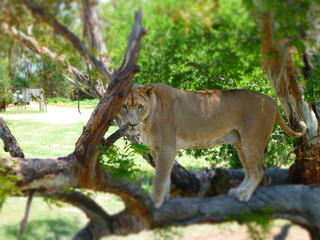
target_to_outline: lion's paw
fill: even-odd
[[[156,196],[154,195],[150,198],[152,198],[152,200],[154,203],[156,209],[159,209],[162,205],[164,201],[164,198],[162,197]]]
[[[240,188],[232,188],[231,190],[230,188],[229,195],[234,196],[240,201],[242,202],[246,202],[250,200],[252,193],[244,189]]]

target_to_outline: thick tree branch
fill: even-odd
[[[150,223],[146,224],[139,219],[133,212],[128,211],[124,211],[118,214],[110,215],[105,212],[92,200],[78,192],[68,193],[55,193],[54,196],[79,208],[86,213],[90,220],[86,227],[79,232],[74,239],[98,239],[104,236],[117,235],[125,235],[142,231],[143,230],[159,228],[171,226],[185,226],[197,223],[209,223],[216,224],[229,221],[237,221],[241,222],[246,220],[245,215],[252,214],[269,216],[273,219],[285,219],[301,226],[311,228],[315,230],[320,228],[320,204],[313,204],[320,201],[320,188],[315,186],[289,185],[278,185],[280,186],[262,187],[257,189],[248,203],[240,202],[235,198],[227,195],[225,196],[201,198],[179,199],[173,199],[167,200],[161,208],[157,210],[153,209],[153,217],[148,219]]]
[[[320,201],[320,188],[316,186],[288,185],[281,185],[269,187],[261,187],[256,190],[249,202],[239,202],[236,198],[229,196],[224,196],[199,199],[173,199],[166,202],[155,214],[156,225],[166,222],[170,223],[174,222],[179,225],[203,222],[218,222],[230,220],[232,215],[234,220],[241,220],[238,216],[242,213],[249,213],[251,212],[259,214],[263,213],[263,209],[265,209],[265,213],[270,215],[275,218],[281,218],[289,220],[300,225],[307,225],[320,228],[320,204],[313,204]]]
[[[126,210],[111,217],[89,201],[79,200],[59,192],[58,196],[63,196],[88,214],[90,221],[86,227],[77,234],[78,237],[90,235],[92,238],[111,235],[124,235],[141,231],[145,229],[150,229],[167,226],[186,225],[205,222],[216,223],[233,220],[241,220],[241,214],[254,213],[259,214],[264,213],[269,214],[274,218],[284,218],[305,227],[319,228],[319,206],[313,203],[320,201],[320,187],[309,186],[282,185],[258,188],[248,203],[243,203],[229,196],[181,199],[170,199],[157,211],[153,208],[153,204],[148,194],[139,186],[125,179],[112,179],[108,173],[104,171],[104,176],[99,179],[91,186],[91,190],[114,193],[122,197],[126,205]],[[52,159],[32,159],[4,158],[1,162],[9,171],[22,178],[18,186],[21,190],[36,189],[49,189],[57,190],[57,186],[64,187],[81,187],[73,171],[76,162],[71,159],[58,160]],[[230,182],[240,182],[245,174],[240,170],[219,170],[219,175],[212,184],[223,191],[216,191],[215,194],[224,194],[231,186]],[[273,183],[285,183],[288,179],[288,170],[267,170],[270,179],[279,179]],[[272,212],[262,212],[267,206]]]
[[[108,87],[107,91],[94,111],[85,128],[82,134],[76,143],[75,156],[81,164],[79,167],[79,174],[83,177],[82,182],[90,185],[92,180],[97,177],[95,172],[99,172],[97,162],[98,150],[97,148],[102,142],[103,137],[115,118],[124,100],[132,85],[134,76],[137,71],[137,64],[141,47],[141,40],[145,33],[145,30],[142,26],[142,13],[138,12],[136,15],[135,21],[129,40],[127,51],[125,55],[126,56],[122,65],[118,70],[116,70],[112,76],[112,82]]]

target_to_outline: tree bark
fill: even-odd
[[[10,130],[4,121],[2,117],[0,117],[0,137],[4,143],[4,150],[5,152],[9,152],[11,156],[16,157],[24,158],[24,154],[18,143],[13,135],[12,135]]]
[[[296,67],[292,59],[291,52],[296,50],[293,46],[290,46],[288,39],[279,39],[276,34],[280,25],[271,17],[272,13],[264,12],[262,21],[263,41],[262,51],[263,55],[263,66],[267,74],[272,87],[274,88],[292,127],[296,127],[301,119],[306,123],[308,129],[306,135],[297,141],[295,164],[291,167],[290,176],[292,183],[301,183],[303,184],[320,183],[320,151],[319,128],[319,123],[313,106],[303,99],[303,89],[297,84],[297,77],[302,70]]]
[[[5,112],[6,110],[6,102],[4,101],[0,101],[0,112]]]

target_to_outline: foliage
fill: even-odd
[[[214,168],[220,167],[237,169],[242,168],[241,162],[240,161],[237,155],[237,153],[234,147],[230,145],[219,145],[212,148],[206,149],[198,149],[190,148],[185,150],[186,155],[192,156],[196,158],[203,158],[210,163],[211,167]],[[181,153],[180,156],[182,155]]]
[[[183,237],[183,233],[177,228],[171,227],[167,227],[165,228],[160,228],[153,230],[154,239],[157,240],[165,240],[169,239],[173,240],[177,239],[177,240],[182,238]]]
[[[274,210],[273,208],[269,207],[265,207],[260,210],[260,213],[243,213],[229,216],[230,220],[237,220],[246,225],[247,228],[249,233],[252,240],[260,240],[267,239],[269,234],[270,234],[271,222],[272,218],[271,215]]]
[[[5,101],[7,105],[8,104],[9,104],[13,102],[12,94],[13,94],[11,90],[7,88],[3,87],[5,86],[0,86],[0,101]]]
[[[319,42],[316,38],[318,30],[317,22],[320,11],[319,7],[320,1],[318,0],[311,1],[311,0],[288,1],[284,0],[274,1],[260,1],[244,0],[244,2],[250,10],[261,16],[265,16],[269,13],[272,17],[273,37],[275,40],[286,41],[285,48],[290,54],[297,69],[302,69],[301,74],[297,74],[296,78],[297,82],[301,84],[305,90],[304,95],[306,100],[311,103],[316,104],[320,97],[320,82],[319,80],[320,64],[318,52],[319,52]]]
[[[0,159],[0,210],[2,207],[3,203],[4,203],[7,196],[9,196],[13,195],[13,193],[17,192],[15,186],[19,180],[19,178],[9,172],[8,174],[7,171],[4,167],[1,166],[1,162],[5,161],[2,159]],[[4,173],[6,177],[1,176],[3,175]]]
[[[140,171],[139,166],[135,162],[135,154],[137,153],[141,154],[143,152],[150,152],[149,148],[143,145],[130,143],[123,148],[118,147],[114,145],[108,148],[101,146],[100,149],[100,154],[104,155],[100,159],[103,169],[110,171],[111,175],[116,178],[127,178],[133,180],[137,180],[137,175]]]
[[[311,103],[314,104],[315,104],[319,103],[320,95],[320,56],[317,55],[313,57],[314,68],[310,73],[309,77],[305,80],[304,81],[306,88],[306,90],[304,94],[306,100]]]
[[[63,103],[68,103],[72,102],[72,100],[68,98],[62,97],[54,97],[52,98],[47,98],[47,100],[48,104],[52,104]]]
[[[133,9],[138,9],[142,4],[144,15],[144,24],[148,29],[148,33],[144,39],[142,51],[140,56],[141,72],[136,79],[137,83],[163,82],[177,88],[193,90],[216,88],[250,88],[268,93],[272,90],[267,84],[267,79],[261,68],[260,40],[257,29],[250,13],[239,1],[230,1],[222,0],[217,4],[208,0],[194,1],[190,0],[184,1],[171,1],[167,0],[142,2],[138,0],[134,1],[111,1],[101,5],[101,12],[108,15],[108,21],[105,25],[106,37],[110,55],[117,65],[121,63],[122,59],[121,53],[125,50],[126,36],[130,28],[130,18],[126,17],[124,22],[123,16],[133,16]]]
[[[10,78],[8,77],[8,73],[6,69],[7,63],[5,60],[1,60],[0,63],[0,101],[5,101],[7,104],[12,103],[12,92],[10,89]]]
[[[145,24],[148,29],[148,33],[143,41],[143,47],[140,57],[141,71],[136,78],[136,83],[145,84],[155,82],[163,82],[177,88],[193,90],[218,88],[216,89],[245,88],[254,90],[274,96],[274,93],[269,84],[266,76],[261,67],[261,41],[258,30],[250,11],[239,1],[231,1],[221,0],[217,6],[211,1],[206,0],[198,1],[174,1],[164,0],[143,2],[144,20]],[[130,16],[134,7],[138,8],[140,1],[131,1],[129,5],[121,2],[110,1],[102,6],[101,11],[108,12],[108,19],[110,23],[106,25],[107,39],[111,57],[120,64],[122,60],[119,48],[119,43],[125,44],[126,40],[123,36],[129,31],[128,23],[123,21],[123,16]],[[235,150],[232,146],[219,146],[212,149],[201,150],[191,149],[186,151],[187,155],[206,158],[214,166],[220,166],[236,168],[240,168],[241,164]],[[277,149],[277,146],[289,146],[282,138],[282,142],[272,141],[270,149]],[[269,154],[273,166],[273,159],[282,157],[273,151]]]

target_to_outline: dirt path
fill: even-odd
[[[84,122],[88,121],[94,109],[80,109],[80,114],[77,108],[68,108],[52,106],[48,105],[47,108],[47,112],[38,113],[24,114],[0,114],[1,118],[2,116],[4,120],[30,120],[38,122],[47,122],[51,123],[62,124],[80,122]],[[35,103],[28,106],[27,105],[27,109],[31,111],[38,110],[39,108],[38,104]],[[9,106],[8,112],[18,108],[15,106]]]

